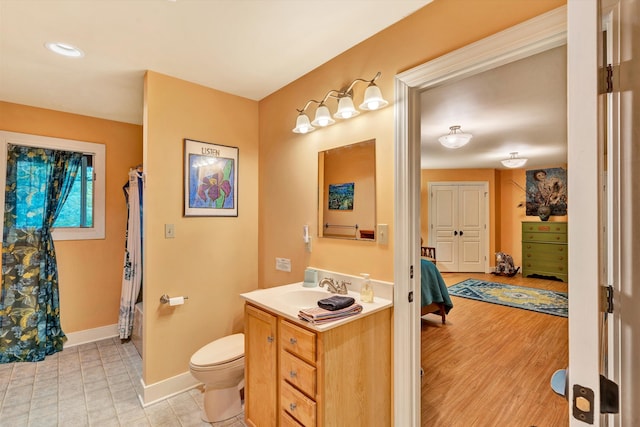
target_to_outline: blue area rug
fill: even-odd
[[[449,294],[455,296],[529,310],[564,317],[568,317],[568,294],[564,292],[537,289],[528,287],[510,285],[473,279],[468,279],[448,287]]]

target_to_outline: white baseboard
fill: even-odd
[[[67,340],[64,345],[65,348],[72,347],[86,343],[98,341],[109,338],[119,336],[118,327],[117,323],[105,326],[91,329],[67,333]]]
[[[146,385],[142,379],[140,380],[142,385],[142,394],[139,398],[144,408],[145,407],[166,399],[178,394],[196,387],[201,384],[201,383],[192,376],[190,372],[186,372],[149,385]]]

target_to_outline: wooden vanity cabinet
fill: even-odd
[[[277,414],[276,410],[277,400],[277,389],[272,386],[277,382],[277,316],[247,304],[245,308],[245,419],[248,426],[276,426]],[[252,401],[251,406],[246,403]]]
[[[275,379],[270,375],[258,375],[265,388],[258,392],[250,390],[258,382],[251,374],[267,369],[261,365],[261,359],[249,355],[261,346],[259,341],[255,350],[251,345],[254,325],[247,323],[246,338],[249,345],[245,350],[247,363],[245,412],[248,426],[274,426],[274,420],[258,418],[258,413],[255,408],[266,404],[265,395],[277,394],[276,404],[270,398],[267,403],[274,406],[272,411],[261,410],[260,414],[277,413],[278,426],[306,427],[348,425],[392,425],[391,405],[392,397],[391,374],[392,370],[391,313],[390,308],[359,318],[347,323],[325,331],[317,332],[298,323],[247,304],[247,321],[250,312],[261,311],[267,315],[277,317],[277,370]],[[268,386],[262,382],[268,377],[272,381]]]

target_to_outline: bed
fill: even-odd
[[[442,319],[442,323],[446,324],[446,316],[453,307],[446,285],[439,271],[433,262],[425,258],[421,258],[421,317],[430,313],[439,314]]]

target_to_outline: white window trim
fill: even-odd
[[[79,152],[94,155],[93,169],[95,178],[93,190],[94,200],[93,227],[87,228],[66,228],[54,229],[52,234],[55,241],[68,240],[82,240],[105,239],[105,186],[106,176],[105,161],[106,153],[105,145],[101,144],[65,139],[18,133],[4,131],[0,131],[0,189],[4,189],[0,193],[0,224],[4,224],[4,207],[6,175],[7,149],[7,144],[19,145]]]

